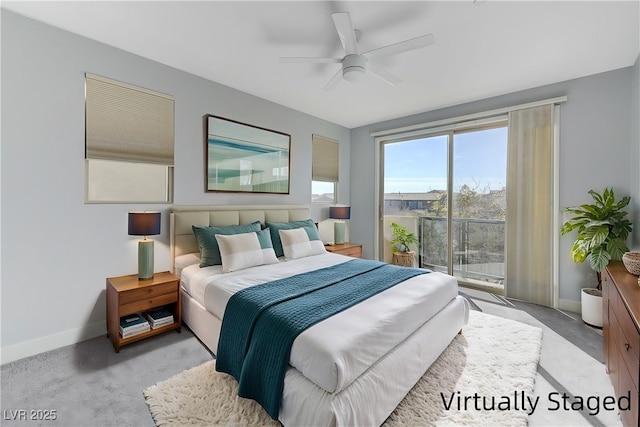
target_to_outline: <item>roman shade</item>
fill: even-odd
[[[312,136],[312,180],[316,181],[331,182],[336,183],[339,179],[339,145],[337,141],[316,135]]]
[[[174,99],[170,96],[87,73],[85,81],[86,99],[86,159],[96,159],[151,163],[173,166],[174,162]]]

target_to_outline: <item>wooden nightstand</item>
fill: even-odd
[[[137,275],[120,276],[106,279],[107,305],[107,325],[108,335],[117,353],[120,347],[170,330],[181,332],[181,296],[179,282],[179,278],[168,272],[155,273],[153,279],[139,280]],[[144,313],[149,310],[161,306],[166,307],[169,311],[173,312],[174,322],[127,338],[122,338],[120,331],[120,318],[135,313]]]
[[[356,244],[347,242],[343,244],[327,245],[325,247],[328,252],[336,253],[357,258],[362,258],[362,244]]]

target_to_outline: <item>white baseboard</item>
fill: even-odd
[[[93,338],[100,335],[106,335],[106,321],[101,321],[79,328],[70,330],[44,337],[1,348],[0,351],[0,364],[4,364],[13,361],[45,352]]]
[[[558,302],[558,308],[561,310],[568,311],[576,313],[581,313],[581,305],[580,301],[576,301],[563,299],[559,299]]]
[[[3,364],[59,348],[65,346],[74,344],[101,335],[106,335],[106,320],[88,325],[84,327],[66,331],[56,334],[2,348],[0,350],[0,364]],[[559,309],[576,313],[581,313],[581,302],[563,299],[559,299],[558,304]]]

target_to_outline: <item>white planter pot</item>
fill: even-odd
[[[593,288],[583,288],[581,291],[581,302],[582,320],[589,325],[601,328],[603,323],[602,320],[602,292]],[[593,295],[594,291],[598,291],[596,295]]]

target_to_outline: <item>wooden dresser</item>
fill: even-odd
[[[638,276],[628,273],[622,262],[612,261],[602,273],[603,305],[603,327],[605,363],[617,397],[630,395],[631,401],[631,410],[619,412],[624,426],[639,426],[638,416],[640,379],[640,287],[638,283]]]

